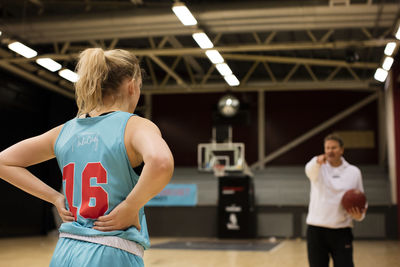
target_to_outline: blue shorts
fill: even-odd
[[[109,266],[118,267],[144,267],[144,263],[142,258],[138,256],[117,248],[89,242],[67,238],[60,238],[57,243],[52,259],[49,266],[52,267],[111,267]]]

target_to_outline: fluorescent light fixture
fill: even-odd
[[[183,25],[187,26],[196,25],[197,23],[197,21],[192,14],[188,8],[182,3],[178,2],[173,5],[172,9],[175,14],[182,23]]]
[[[392,57],[386,57],[382,65],[382,68],[387,71],[389,71],[392,65],[394,60],[393,59]]]
[[[50,58],[40,58],[36,60],[36,63],[47,69],[52,72],[59,70],[62,68],[61,64],[55,61]]]
[[[396,47],[396,43],[394,42],[388,42],[386,46],[384,52],[385,55],[390,56],[392,55]]]
[[[399,41],[400,39],[400,24],[397,31],[397,32],[395,36]]]
[[[234,74],[229,75],[225,76],[224,77],[225,81],[231,86],[237,86],[241,83],[239,81]]]
[[[216,67],[220,74],[223,76],[231,75],[232,73],[232,71],[229,66],[225,63],[220,63],[222,64],[216,64]]]
[[[375,73],[374,78],[377,80],[381,82],[384,82],[388,74],[389,73],[385,70],[381,68],[378,68]]]
[[[78,81],[79,77],[78,74],[68,69],[64,69],[58,72],[60,76],[68,80],[73,83]]]
[[[208,50],[205,52],[207,56],[213,64],[223,63],[224,61],[224,60],[220,53],[216,50]]]
[[[13,51],[27,58],[31,58],[37,56],[37,52],[34,50],[30,48],[19,42],[13,42],[8,45],[8,48]]]
[[[206,49],[213,48],[213,44],[208,37],[204,32],[196,32],[198,33],[194,33],[192,36],[197,43],[202,49]]]

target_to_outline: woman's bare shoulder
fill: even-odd
[[[132,130],[136,132],[137,131],[147,131],[160,133],[160,131],[158,127],[155,123],[148,119],[138,116],[132,116],[128,121],[127,128],[128,132]]]

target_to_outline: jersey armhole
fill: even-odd
[[[127,126],[129,119],[135,116],[139,116],[138,115],[133,113],[134,114],[129,114],[131,115],[127,118],[123,127],[122,141],[123,145],[123,150],[125,158],[131,169],[137,176],[139,176],[134,169],[134,168],[131,164],[129,159],[125,142],[125,135]]]

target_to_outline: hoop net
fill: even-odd
[[[217,177],[221,177],[225,175],[225,165],[219,164],[215,164],[213,167],[214,175]]]

